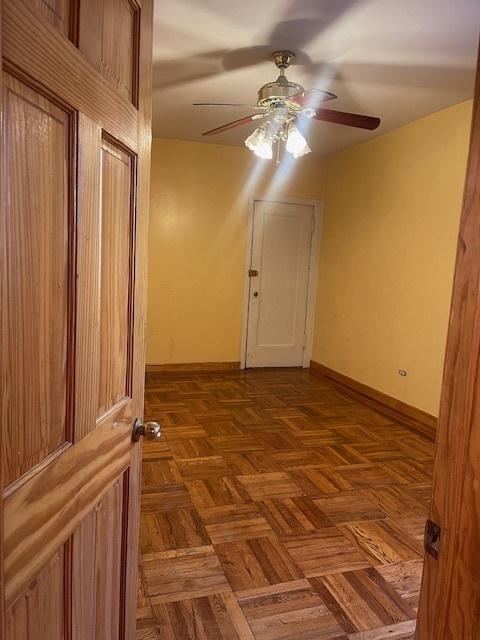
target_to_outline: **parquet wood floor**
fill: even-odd
[[[423,561],[422,536],[430,498],[434,444],[407,424],[400,423],[347,396],[309,370],[273,369],[191,374],[148,374],[145,417],[162,423],[163,441],[144,445],[137,640],[413,640]]]

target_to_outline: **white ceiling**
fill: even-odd
[[[240,107],[193,107],[191,103],[200,101],[255,103],[257,89],[277,77],[277,70],[269,60],[270,53],[278,49],[289,49],[297,54],[297,64],[288,70],[288,78],[305,86],[327,89],[338,95],[338,99],[327,103],[326,107],[381,117],[382,123],[376,131],[369,132],[344,126],[312,121],[308,137],[314,153],[326,155],[361,142],[427,114],[472,97],[480,21],[480,0],[237,0],[155,0],[153,127],[154,136],[242,146],[254,123],[203,139],[201,132],[253,113],[251,109]]]

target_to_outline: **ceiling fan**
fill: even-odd
[[[337,98],[335,94],[327,91],[316,89],[305,90],[301,85],[287,80],[285,71],[295,59],[295,54],[289,51],[277,51],[272,54],[272,60],[281,72],[275,81],[263,85],[258,92],[257,105],[227,103],[195,103],[194,106],[230,106],[254,108],[257,112],[203,133],[206,136],[218,134],[230,129],[259,120],[259,125],[251,135],[246,138],[245,145],[259,157],[269,159],[273,158],[273,145],[277,143],[277,163],[279,162],[280,148],[283,143],[287,151],[297,158],[312,152],[302,132],[308,119],[312,119],[371,130],[376,129],[380,123],[380,118],[327,109],[318,107],[321,103]]]

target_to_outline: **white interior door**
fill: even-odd
[[[255,201],[253,221],[252,256],[250,270],[249,304],[248,313],[246,367],[302,366],[306,339],[306,319],[309,275],[314,225],[314,207],[310,205],[262,201]]]

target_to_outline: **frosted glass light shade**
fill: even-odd
[[[286,149],[296,158],[300,157],[307,154],[311,152],[311,150],[305,138],[293,123],[290,123],[288,130],[288,135],[286,145]]]

